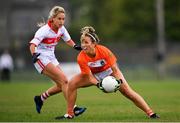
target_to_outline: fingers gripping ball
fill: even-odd
[[[115,92],[118,90],[119,90],[120,85],[121,83],[121,79],[120,81],[115,78],[116,77],[110,76],[105,77],[102,81],[102,86],[104,90],[108,93]]]

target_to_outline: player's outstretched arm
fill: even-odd
[[[76,45],[72,39],[66,42],[69,46],[70,46],[79,51],[83,50],[82,49],[80,45],[79,47],[77,44]]]

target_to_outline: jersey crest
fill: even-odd
[[[99,67],[103,67],[106,63],[107,62],[103,59],[98,60],[93,62],[88,62],[88,66],[92,68]]]

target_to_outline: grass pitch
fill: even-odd
[[[180,121],[180,82],[177,80],[150,80],[148,81],[140,81],[129,83],[131,87],[139,93],[148,103],[161,117],[160,119],[151,119],[147,118],[145,114],[139,109],[130,101],[126,98],[122,96],[119,92],[115,93],[107,94],[102,92],[95,87],[91,87],[80,89],[78,91],[77,105],[88,107],[87,108],[86,112],[82,115],[71,120],[62,120],[62,122],[94,122],[156,122],[171,122]],[[53,85],[51,82],[47,80],[42,82],[40,81],[34,82],[37,80],[25,80],[27,81],[17,82],[13,81],[9,83],[4,83],[0,82],[0,122],[61,122],[54,119],[54,117],[59,116],[64,114],[66,110],[66,104],[64,99],[61,93],[51,97],[44,103],[41,114],[37,114],[33,100],[34,95],[40,94]]]

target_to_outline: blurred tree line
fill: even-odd
[[[148,44],[156,42],[157,33],[156,16],[156,10],[155,8],[156,0],[144,0],[146,1],[138,0],[83,0],[70,0],[70,12],[72,16],[71,21],[70,28],[72,37],[76,40],[79,40],[79,35],[80,37],[79,31],[81,31],[76,29],[80,29],[84,26],[89,25],[94,26],[100,38],[104,42],[115,42],[119,41],[123,43],[124,42],[127,44],[137,44],[146,43]],[[165,23],[166,35],[166,40],[176,42],[180,42],[180,0],[164,0]]]

